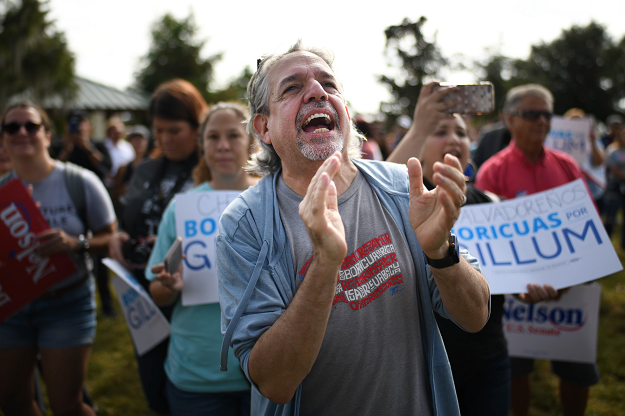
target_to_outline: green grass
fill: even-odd
[[[88,390],[99,410],[98,416],[116,416],[131,415],[144,416],[152,415],[148,407],[140,384],[135,356],[130,335],[121,312],[115,319],[98,317],[97,335],[89,365],[86,383]],[[120,310],[117,304],[115,309]]]
[[[625,272],[622,271],[598,280],[602,287],[597,353],[597,361],[601,376],[599,383],[590,389],[590,395],[586,415],[591,416],[620,416],[625,415],[625,355],[623,351],[625,344]],[[530,416],[558,416],[562,414],[558,395],[558,378],[550,372],[548,361],[537,360],[536,370],[531,377],[532,398],[530,410]],[[622,264],[625,259],[625,252],[619,248],[618,235],[613,237],[613,243]]]
[[[113,319],[98,318],[97,335],[89,365],[86,384],[99,410],[98,416],[151,416],[141,389],[131,339],[122,314]],[[586,416],[625,416],[625,355],[623,351],[625,344],[625,272],[621,271],[598,281],[602,286],[597,359],[601,375],[601,382],[591,388]],[[532,395],[530,414],[534,416],[552,416],[561,415],[557,386],[559,379],[550,373],[548,361],[537,360],[536,369],[531,377]],[[619,248],[618,235],[612,238],[622,264],[625,259],[625,252]],[[53,414],[49,410],[47,415]]]

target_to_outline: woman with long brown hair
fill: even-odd
[[[149,114],[152,124],[152,130],[160,155],[149,160],[137,167],[126,194],[121,199],[122,213],[120,217],[123,231],[116,234],[112,240],[109,248],[111,257],[119,261],[132,271],[135,277],[149,293],[149,283],[145,277],[145,268],[156,237],[157,230],[166,206],[176,193],[186,192],[195,185],[192,172],[198,161],[197,144],[197,136],[203,116],[208,107],[198,90],[187,81],[178,79],[160,85],[152,95],[149,108]],[[170,413],[165,392],[166,376],[162,366],[167,355],[168,338],[142,356],[137,356],[140,378],[150,408],[158,415],[166,415]],[[160,309],[169,320],[171,315],[172,306],[165,306]]]

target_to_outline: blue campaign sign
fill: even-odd
[[[580,180],[543,192],[494,204],[465,205],[452,231],[457,235],[460,247],[465,248],[479,260],[482,272],[488,281],[493,294],[519,293],[525,292],[527,283],[548,283],[557,288],[567,287],[602,277],[623,269],[583,182]]]
[[[184,306],[218,302],[217,283],[217,276],[215,268],[215,243],[220,215],[227,206],[239,195],[240,191],[205,191],[176,195],[176,231],[183,241],[183,251],[186,257],[183,263],[183,276],[185,284],[182,293],[182,302]]]
[[[568,154],[574,158],[581,167],[589,157],[590,149],[590,131],[592,127],[592,123],[590,119],[568,119],[558,116],[554,116],[551,121],[551,128],[549,134],[545,140],[545,146],[561,151]]]
[[[138,354],[142,355],[149,351],[170,335],[170,326],[165,317],[142,287],[135,279],[133,275],[118,262],[105,257],[101,262],[117,275],[112,282],[129,329],[134,344]]]

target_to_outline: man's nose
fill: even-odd
[[[304,99],[305,102],[308,103],[317,100],[325,100],[329,99],[327,93],[319,82],[315,80],[312,80],[307,87],[306,93]]]

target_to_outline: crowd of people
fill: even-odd
[[[492,295],[475,256],[459,247],[451,230],[464,204],[493,203],[535,193],[583,178],[611,235],[625,200],[625,129],[618,114],[606,120],[610,130],[598,139],[590,132],[588,161],[580,167],[570,156],[544,146],[553,113],[553,95],[536,83],[508,90],[497,125],[485,127],[474,142],[469,118],[447,111],[457,103],[443,98],[455,90],[432,82],[422,88],[411,124],[399,119],[397,128],[385,135],[383,125],[350,115],[341,85],[334,72],[331,52],[295,44],[285,53],[263,56],[247,87],[247,103],[219,103],[209,106],[196,88],[180,78],[160,85],[152,94],[148,110],[151,129],[139,124],[127,128],[118,116],[108,119],[105,141],[94,140],[88,113],[76,110],[67,114],[62,142],[51,142],[52,126],[46,112],[33,102],[10,104],[1,114],[0,185],[19,177],[52,228],[38,235],[38,256],[66,252],[76,264],[76,271],[0,324],[0,408],[5,415],[42,415],[40,370],[54,415],[95,415],[84,381],[96,330],[96,285],[102,317],[117,317],[109,285],[109,272],[100,259],[108,256],[127,267],[171,324],[171,336],[136,359],[145,399],[154,415],[311,415],[326,414],[469,415],[520,416],[529,414],[532,360],[509,357],[503,329],[504,295]],[[180,300],[185,281],[182,267],[172,273],[163,266],[165,255],[176,238],[175,194],[231,189],[242,192],[221,217],[215,250],[220,302],[186,306]],[[590,387],[599,381],[598,365],[552,361],[552,370],[559,378],[563,415],[584,415]],[[526,293],[515,294],[522,302],[535,303],[559,298],[563,292],[548,285],[529,284]],[[565,118],[587,117],[581,109],[570,109]],[[625,249],[625,220],[620,245]]]

